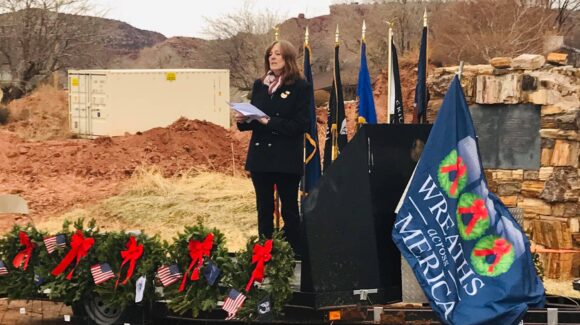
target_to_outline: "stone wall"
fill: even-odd
[[[554,278],[580,277],[580,170],[579,166],[580,142],[578,131],[580,127],[580,69],[569,66],[546,65],[544,56],[536,55],[523,55],[517,58],[497,58],[492,60],[490,65],[464,66],[461,82],[469,104],[510,104],[529,103],[541,105],[541,167],[537,170],[511,170],[487,169],[486,174],[491,190],[499,196],[507,207],[522,208],[525,216],[524,228],[544,261],[545,275]],[[437,68],[427,80],[432,99],[429,104],[428,121],[434,121],[444,95],[458,67]]]

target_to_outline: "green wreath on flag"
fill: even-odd
[[[456,217],[460,236],[465,240],[473,240],[482,236],[485,231],[489,228],[490,223],[488,210],[485,205],[485,201],[478,195],[471,193],[465,193],[459,197],[456,213]],[[470,220],[466,225],[463,221],[463,215],[469,214],[473,215]]]
[[[449,198],[457,198],[459,194],[465,187],[467,183],[467,167],[460,156],[457,155],[457,150],[453,149],[441,162],[438,169],[438,180],[441,187],[446,193]],[[455,171],[455,176],[451,180],[451,173]]]
[[[509,241],[501,237],[493,235],[489,235],[479,240],[476,244],[471,254],[471,263],[475,271],[479,274],[484,276],[495,277],[500,275],[508,271],[513,263],[515,258],[515,254],[513,246]]]

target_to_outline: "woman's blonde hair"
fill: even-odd
[[[285,40],[279,40],[273,42],[266,50],[264,56],[264,61],[265,73],[261,80],[263,80],[267,74],[270,69],[269,59],[270,53],[272,49],[276,44],[280,44],[280,50],[283,58],[285,62],[285,65],[283,69],[284,81],[285,84],[290,84],[294,83],[297,79],[303,79],[301,72],[298,67],[297,60],[298,54],[296,48],[289,42]]]

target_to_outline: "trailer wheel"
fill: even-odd
[[[122,317],[124,310],[117,306],[113,306],[109,304],[99,296],[94,296],[91,298],[84,302],[84,309],[87,315],[95,324],[102,325],[109,325],[114,324]]]

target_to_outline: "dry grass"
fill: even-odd
[[[58,232],[64,219],[73,220],[80,217],[95,219],[102,230],[140,229],[149,234],[159,234],[164,239],[170,240],[187,225],[195,225],[200,219],[207,227],[216,227],[226,235],[228,249],[233,252],[243,248],[250,235],[257,235],[257,222],[253,187],[249,179],[202,171],[193,171],[181,176],[166,179],[156,170],[139,170],[132,178],[121,193],[90,206],[68,212],[61,216],[37,224],[38,228]]]
[[[36,90],[26,97],[13,101],[8,105],[9,117],[7,128],[16,133],[24,139],[37,141],[70,138],[69,125],[69,121],[68,100],[66,91],[50,85],[40,85]]]

